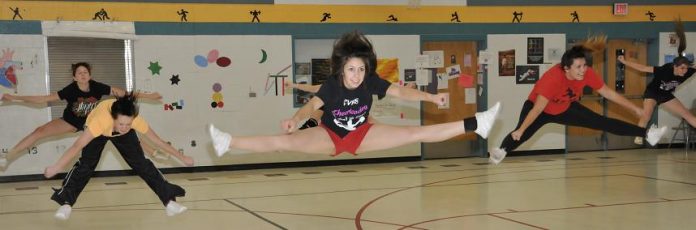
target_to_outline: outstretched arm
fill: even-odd
[[[50,166],[45,168],[44,175],[47,178],[51,178],[67,166],[78,154],[87,144],[95,138],[89,131],[84,131],[78,138],[71,147],[67,149],[65,153],[61,156],[57,162]]]
[[[649,73],[653,73],[654,69],[652,66],[648,66],[637,63],[630,61],[626,60],[624,55],[622,55],[617,57],[617,60],[623,64],[629,67],[637,70],[643,72]]]
[[[138,98],[142,98],[154,100],[158,100],[162,99],[162,97],[159,93],[155,92],[151,93],[138,93],[137,96]],[[126,91],[120,88],[116,87],[111,87],[112,95],[118,97],[122,97],[124,94],[125,96]]]
[[[538,117],[542,113],[544,109],[548,104],[548,99],[542,95],[538,95],[533,107],[529,112],[523,121],[519,128],[511,133],[513,140],[520,140],[522,136],[526,130]]]
[[[388,95],[411,101],[425,101],[434,103],[438,105],[444,105],[448,93],[444,93],[432,94],[424,92],[411,88],[400,86],[397,84],[391,84],[387,90]]]
[[[170,145],[168,144],[159,137],[151,127],[145,134],[147,138],[161,149],[165,151],[171,155],[174,156],[187,166],[194,166],[194,161],[192,157],[186,156],[179,152]]]
[[[43,104],[53,101],[57,101],[60,100],[60,99],[57,93],[51,93],[50,95],[32,96],[25,96],[6,94],[4,95],[3,100],[16,101],[21,101],[30,103]]]
[[[290,82],[287,82],[285,83],[286,87],[295,88],[302,91],[313,93],[317,93],[319,90],[321,86],[322,85],[314,85],[306,84],[302,83],[298,84]]]
[[[281,123],[281,128],[288,133],[291,133],[295,131],[299,128],[297,124],[302,121],[309,119],[312,113],[317,110],[325,104],[320,98],[315,96],[311,98],[309,102],[299,109],[292,118],[283,120]]]
[[[600,95],[615,103],[616,103],[624,107],[633,111],[636,116],[641,117],[643,110],[639,107],[632,103],[627,99],[623,96],[617,93],[613,90],[604,85],[603,87],[596,91],[600,94]]]

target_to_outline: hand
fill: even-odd
[[[291,82],[285,82],[284,85],[286,88],[294,88],[295,86],[295,84]]]
[[[409,88],[416,89],[417,87],[417,85],[413,82],[408,82],[410,83],[406,83],[404,86],[404,87]]]
[[[46,166],[44,173],[45,178],[51,178],[58,174],[61,170],[61,168],[54,165],[52,165],[47,167]]]
[[[625,59],[625,56],[623,55],[621,55],[617,57],[617,60],[623,64],[626,64],[623,62],[627,61]]]
[[[440,106],[445,105],[446,101],[449,96],[449,93],[439,93],[432,96],[431,101],[432,102]]]
[[[292,119],[286,119],[281,122],[281,129],[285,131],[287,133],[291,133],[297,130],[297,123],[298,123],[295,119],[291,118]]]
[[[183,162],[185,166],[190,167],[194,165],[194,159],[191,157],[187,156],[183,156],[182,161]]]
[[[162,101],[161,100],[163,97],[157,92],[152,93],[150,95],[151,99],[156,100]]]
[[[513,140],[518,141],[520,140],[522,135],[523,135],[524,131],[525,130],[518,130],[520,129],[513,131],[511,134],[511,135],[513,139]]]

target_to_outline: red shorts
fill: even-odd
[[[356,152],[362,141],[373,124],[367,123],[362,125],[355,130],[350,132],[343,138],[340,137],[326,126],[323,124],[319,125],[326,130],[333,142],[335,147],[335,153],[330,156],[335,156],[343,152],[347,152],[353,155],[357,155]]]

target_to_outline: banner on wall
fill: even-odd
[[[42,21],[42,34],[46,36],[73,37],[107,38],[112,39],[134,40],[136,38],[135,33],[135,27],[133,22],[114,22],[92,21]]]

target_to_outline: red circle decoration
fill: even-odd
[[[221,57],[217,59],[216,64],[221,67],[226,67],[230,65],[231,64],[231,60],[227,57]]]

